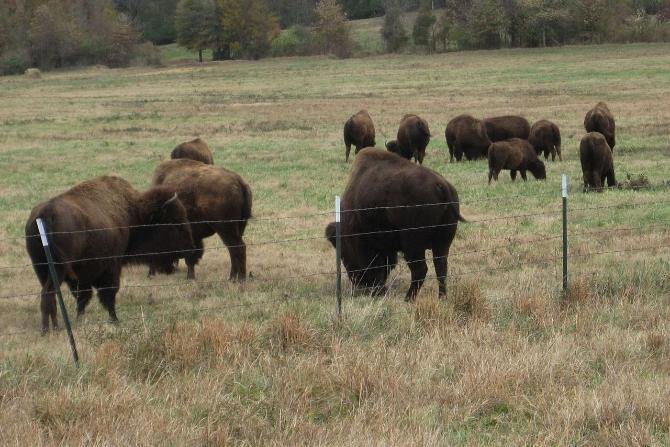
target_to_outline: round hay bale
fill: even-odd
[[[40,79],[41,77],[41,71],[37,68],[29,68],[25,71],[24,75],[29,78],[34,79]]]

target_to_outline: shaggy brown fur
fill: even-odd
[[[449,122],[445,131],[445,136],[449,150],[450,160],[452,163],[455,157],[457,161],[461,161],[463,154],[468,161],[486,157],[491,142],[487,134],[483,122],[469,115],[459,115]]]
[[[543,152],[545,159],[548,159],[549,153],[553,162],[555,159],[556,155],[558,155],[560,161],[562,161],[561,148],[561,135],[558,126],[553,122],[546,120],[541,120],[533,124],[531,128],[530,134],[528,139],[535,149],[539,157]]]
[[[176,189],[186,208],[196,250],[184,257],[188,268],[187,279],[195,279],[195,266],[204,254],[203,239],[217,233],[227,248],[231,259],[230,280],[244,280],[247,274],[246,261],[246,248],[243,238],[248,219],[251,217],[252,195],[249,185],[237,174],[222,167],[203,164],[192,160],[183,159],[166,161],[160,164],[154,172],[153,185],[166,185]]]
[[[445,278],[447,274],[449,248],[456,233],[458,221],[464,221],[460,213],[457,191],[442,176],[427,168],[414,164],[395,154],[374,148],[364,150],[357,156],[342,198],[342,216],[341,231],[342,259],[351,282],[376,294],[384,293],[387,277],[397,262],[397,253],[402,252],[411,272],[411,284],[406,294],[406,301],[414,300],[424,281],[427,272],[425,250],[432,250],[434,266],[439,285],[439,296],[446,296]],[[335,222],[326,227],[326,237],[335,245]]]
[[[536,152],[530,143],[526,140],[515,138],[512,139],[493,143],[489,149],[488,154],[489,171],[488,178],[489,185],[492,178],[497,181],[499,173],[502,169],[509,169],[512,182],[516,179],[517,170],[519,171],[523,180],[527,181],[526,171],[530,171],[536,179],[546,179],[546,172],[544,163],[538,159]]]
[[[171,154],[171,159],[189,159],[199,161],[206,164],[213,164],[213,154],[205,141],[197,137],[196,139],[182,143],[174,148]]]
[[[597,191],[602,192],[602,187],[606,178],[608,187],[616,186],[616,183],[613,162],[612,151],[607,142],[606,137],[597,132],[590,132],[583,137],[580,144],[580,159],[583,173],[584,189],[586,193],[591,187]]]
[[[112,321],[117,321],[115,310],[115,299],[119,288],[122,265],[126,263],[140,263],[153,265],[161,271],[169,272],[179,255],[176,251],[193,249],[193,243],[185,209],[172,188],[166,187],[153,188],[144,193],[140,193],[133,189],[129,183],[119,177],[100,177],[79,184],[67,191],[35,207],[32,211],[25,227],[27,250],[42,288],[41,298],[42,332],[49,331],[49,317],[54,328],[58,326],[54,285],[48,273],[44,251],[39,236],[36,219],[43,218],[48,231],[58,277],[58,286],[65,280],[76,299],[78,316],[82,315],[92,296],[92,289],[96,287],[99,300],[108,312]]]
[[[414,114],[407,114],[402,118],[398,131],[396,140],[389,141],[386,145],[387,150],[397,154],[409,160],[413,157],[421,165],[425,156],[425,150],[430,140],[430,132],[427,121]]]
[[[484,123],[486,127],[487,134],[492,142],[507,140],[513,138],[528,139],[530,132],[530,124],[526,119],[520,116],[510,115],[502,116],[484,119]]]
[[[613,152],[616,143],[615,134],[615,120],[607,105],[603,102],[599,102],[596,106],[587,113],[584,120],[584,125],[586,132],[599,132],[604,136]]]
[[[365,147],[375,147],[375,130],[373,122],[369,114],[366,110],[362,110],[350,117],[347,121],[344,126],[345,160],[348,162],[351,146],[355,146],[355,154]]]

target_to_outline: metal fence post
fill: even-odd
[[[59,283],[58,278],[48,240],[45,224],[41,218],[37,218],[36,221],[47,260],[51,280],[55,290],[67,332],[72,353],[75,364],[78,367],[79,358],[68,315],[63,299]]]
[[[562,284],[564,292],[567,292],[568,286],[568,232],[567,228],[568,224],[567,215],[568,182],[568,178],[566,174],[562,174],[562,218],[563,223],[562,223],[563,267]]]
[[[340,196],[335,196],[335,211],[336,233],[336,294],[337,302],[336,306],[337,318],[341,318],[342,297],[341,284],[341,223],[340,200]]]

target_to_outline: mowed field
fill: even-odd
[[[0,445],[668,445],[670,439],[670,159],[670,44],[470,52],[433,56],[389,56],[350,60],[304,58],[121,70],[91,69],[45,74],[42,80],[0,77]],[[83,320],[73,323],[82,365],[73,367],[65,331],[40,337],[39,288],[21,237],[31,207],[83,180],[105,174],[119,174],[139,189],[148,188],[154,167],[179,143],[199,136],[209,141],[216,163],[238,172],[252,185],[254,218],[247,227],[249,279],[244,285],[228,283],[229,259],[219,240],[210,238],[194,282],[187,282],[183,261],[176,275],[147,278],[146,267],[126,268],[117,300],[118,325],[107,324],[107,315],[94,297]],[[388,297],[351,296],[346,279],[342,321],[335,320],[335,252],[322,235],[351,167],[344,162],[342,123],[360,108],[368,109],[377,127],[378,145],[394,137],[400,117],[412,111],[428,119],[433,136],[424,164],[447,178],[459,191],[462,213],[471,223],[461,224],[451,250],[447,300],[438,302],[433,267],[415,305],[402,302],[410,277],[404,264],[394,270]],[[450,163],[443,132],[449,119],[465,111],[479,117],[511,113],[557,122],[563,134],[563,162],[547,162],[547,181],[511,182],[507,170],[489,187],[485,161]],[[615,167],[619,182],[643,174],[652,188],[582,194],[578,148],[585,112],[598,101],[606,100],[617,120]],[[561,173],[569,175],[570,291],[561,293]],[[70,315],[74,315],[74,298],[65,292]]]

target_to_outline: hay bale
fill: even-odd
[[[37,68],[29,68],[25,70],[24,75],[29,78],[34,79],[40,79],[41,77],[41,71]]]

